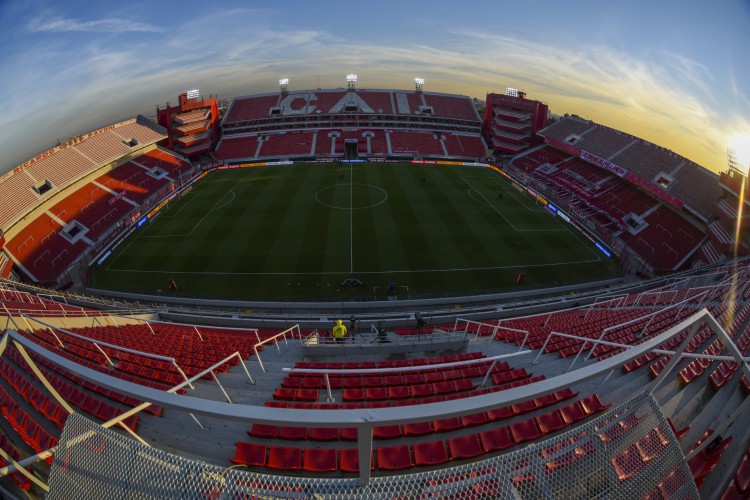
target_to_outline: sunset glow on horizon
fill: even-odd
[[[415,75],[426,80],[424,91],[456,93],[484,99],[487,92],[502,92],[507,87],[522,89],[528,98],[546,102],[554,114],[574,114],[661,145],[715,172],[726,170],[729,138],[750,130],[750,71],[745,47],[750,46],[750,4],[742,0],[727,0],[720,9],[706,9],[699,1],[647,3],[641,0],[623,5],[584,1],[568,4],[539,0],[526,10],[510,3],[485,0],[452,4],[383,1],[373,6],[330,1],[323,6],[291,0],[282,6],[268,1],[254,2],[252,8],[237,0],[209,7],[194,1],[118,4],[71,1],[56,2],[11,0],[0,5],[0,37],[6,50],[0,60],[0,81],[6,97],[5,119],[0,125],[0,171],[5,171],[64,139],[139,114],[152,115],[156,105],[174,101],[179,92],[192,88],[224,98],[278,90],[279,78],[290,78],[289,90],[344,87],[346,73],[358,74],[357,88],[413,89]]]

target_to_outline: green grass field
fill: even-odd
[[[525,288],[580,282],[616,275],[619,269],[588,242],[516,189],[500,175],[486,168],[367,163],[272,166],[213,172],[163,210],[159,218],[142,226],[91,274],[90,286],[152,294],[172,294],[167,282],[170,276],[179,284],[179,296],[277,300],[335,300],[386,299],[388,284],[395,281],[401,298],[485,293],[513,289],[518,272],[526,272]],[[364,285],[351,288],[339,286],[346,278],[358,278]]]

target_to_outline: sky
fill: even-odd
[[[491,0],[452,2],[379,0],[374,2],[326,0],[312,1],[142,1],[0,0],[0,88],[5,96],[0,127],[0,173],[71,137],[140,114],[153,115],[157,104],[176,103],[178,93],[198,87],[203,95],[224,98],[278,90],[278,78],[289,77],[291,90],[343,87],[347,73],[357,73],[360,88],[412,89],[414,77],[426,78],[425,91],[457,93],[480,98],[511,86],[527,91],[527,97],[545,102],[555,114],[572,113],[662,145],[714,171],[726,170],[728,145],[745,154],[750,127],[750,0],[726,0],[710,3],[700,0],[631,0],[627,1]]]

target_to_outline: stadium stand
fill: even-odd
[[[7,183],[14,184],[14,179],[28,178],[27,173],[31,169],[54,168],[41,163],[58,158],[67,158],[80,148],[97,160],[86,163],[90,171],[76,174],[82,179],[66,186],[61,184],[47,204],[36,199],[36,204],[43,203],[45,207],[35,209],[6,233],[8,239],[5,250],[18,269],[32,281],[52,283],[84,253],[94,248],[97,242],[115,230],[122,230],[120,222],[139,209],[142,204],[160,195],[165,188],[174,189],[175,181],[185,181],[192,168],[190,164],[172,153],[153,147],[153,143],[158,137],[152,127],[139,118],[99,134],[60,151],[0,182],[0,192]],[[150,141],[149,149],[134,153],[130,151],[133,146],[126,146],[120,137],[131,137],[136,141]],[[128,153],[129,160],[92,179],[122,153]]]
[[[574,363],[590,369],[626,352],[627,346],[642,346],[673,330],[675,326],[706,307],[742,350],[749,348],[750,290],[747,263],[732,263],[705,269],[629,293],[617,294],[571,309],[563,299],[553,311],[423,328],[416,337],[414,328],[401,328],[395,332],[416,339],[448,331],[478,339],[456,354],[342,356],[340,352],[311,362],[302,355],[301,334],[264,357],[264,371],[255,360],[257,343],[275,339],[278,329],[240,330],[119,318],[120,326],[96,324],[70,328],[40,328],[23,332],[24,337],[74,363],[63,368],[35,351],[30,357],[58,394],[75,410],[103,423],[140,404],[139,400],[77,376],[75,366],[86,366],[121,380],[164,390],[181,382],[180,376],[163,361],[146,357],[157,353],[171,357],[193,376],[237,349],[256,379],[254,387],[239,383],[242,368],[238,363],[222,364],[215,374],[225,392],[243,402],[277,409],[322,412],[371,411],[375,419],[379,409],[426,408],[433,403],[467,404],[484,397],[523,391],[537,395],[515,399],[515,403],[449,417],[374,426],[371,466],[377,480],[397,471],[409,475],[426,471],[436,478],[454,472],[453,466],[486,468],[485,460],[512,460],[533,450],[544,460],[540,464],[549,475],[586,470],[586,456],[596,456],[601,446],[613,450],[601,467],[649,498],[671,497],[679,490],[734,494],[746,491],[743,470],[750,434],[740,420],[725,426],[725,417],[741,405],[741,374],[719,371],[726,361],[684,357],[666,379],[663,371],[674,352],[691,332],[679,329],[668,343],[655,345],[666,353],[648,351],[607,376],[588,383],[582,380],[546,394],[533,393],[534,388],[553,380]],[[278,488],[302,488],[300,472],[330,479],[360,475],[357,432],[351,427],[230,422],[190,437],[173,429],[179,413],[156,406],[124,421],[128,429],[171,451],[192,456],[190,442],[201,444],[203,460],[237,464],[255,471],[266,485],[275,481],[292,481]],[[55,445],[70,417],[42,386],[15,345],[7,348],[0,358],[5,435],[24,444],[15,461]],[[653,393],[665,420],[654,421],[642,410],[635,412],[614,404],[643,389],[643,378],[658,377],[664,387]],[[703,324],[685,352],[715,357],[726,351],[713,331]],[[40,306],[44,300],[29,292],[3,290],[4,307]],[[512,481],[517,491],[529,492],[538,487],[538,473],[519,464]],[[676,451],[685,468],[656,474],[657,465]],[[215,380],[208,376],[184,392],[207,395]],[[9,476],[8,485],[35,490],[17,474]],[[597,428],[594,442],[584,433],[569,430]],[[506,358],[519,348],[532,350],[531,355]],[[46,307],[50,321],[66,312]],[[42,478],[46,473],[41,462],[31,467]],[[465,480],[457,477],[445,484],[465,487]],[[206,443],[219,439],[231,445],[215,447]],[[697,391],[705,394],[700,402],[689,396]],[[737,305],[733,311],[727,306],[730,296]],[[718,372],[727,382],[717,383]],[[611,344],[593,345],[600,339]],[[282,373],[279,367],[294,365]]]
[[[0,199],[6,204],[13,200],[12,206],[5,205],[7,209],[0,214],[0,227],[7,231],[13,223],[26,214],[37,204],[63,189],[71,182],[95,168],[111,162],[125,154],[152,144],[164,138],[162,131],[159,126],[140,116],[84,135],[54,148],[21,165],[12,171],[0,178]],[[50,180],[49,190],[40,195],[33,189],[46,180]]]
[[[458,95],[387,90],[337,90],[298,91],[281,94],[236,97],[232,102],[222,122],[223,134],[214,156],[218,161],[235,162],[265,159],[317,156],[323,158],[339,157],[345,154],[344,143],[346,139],[358,139],[357,153],[363,157],[372,156],[456,158],[468,158],[474,160],[483,157],[486,151],[481,135],[481,120],[471,100],[467,97]],[[431,140],[407,133],[441,135],[438,139]],[[308,136],[300,143],[290,140],[296,132]],[[259,140],[259,150],[254,140]],[[286,139],[278,139],[288,134]]]

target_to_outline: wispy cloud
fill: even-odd
[[[669,148],[713,170],[724,168],[727,136],[748,128],[747,99],[739,81],[731,80],[736,109],[719,109],[723,102],[717,79],[705,66],[681,55],[661,51],[650,59],[591,44],[577,47],[553,45],[475,28],[440,27],[433,30],[440,37],[422,37],[417,45],[410,39],[344,41],[335,32],[282,25],[271,11],[233,10],[192,19],[165,29],[157,45],[138,37],[116,37],[104,44],[91,42],[71,52],[58,47],[56,56],[48,58],[50,48],[17,55],[17,64],[0,76],[0,86],[33,97],[19,102],[37,102],[41,108],[54,102],[54,115],[46,124],[46,135],[53,138],[96,127],[138,112],[153,112],[153,103],[164,102],[181,90],[198,87],[205,92],[227,97],[275,90],[278,77],[290,76],[293,89],[342,86],[345,73],[356,71],[364,88],[408,88],[415,75],[427,78],[427,90],[467,94],[476,97],[511,86],[525,89],[531,98],[547,101],[553,111],[575,113],[603,124],[618,128]],[[120,12],[116,17],[89,21],[45,16],[27,26],[35,32],[159,32],[158,26],[125,20]],[[38,138],[39,114],[18,108],[13,133]],[[19,162],[40,150],[39,144],[28,146],[34,150],[21,152],[10,133],[0,135],[0,151],[13,151]],[[93,108],[91,102],[103,103]]]
[[[79,19],[65,18],[56,17],[58,18],[37,19],[28,24],[28,28],[31,33],[48,32],[54,33],[75,32],[121,33],[130,32],[159,32],[163,29],[152,24],[136,22],[124,19],[116,18],[110,18],[84,21]]]

